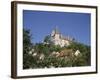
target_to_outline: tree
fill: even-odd
[[[73,49],[73,51],[79,50],[81,53],[81,55],[80,55],[76,57],[75,58],[75,62],[74,60],[73,66],[82,66],[91,65],[90,62],[91,64],[90,60],[91,60],[90,47],[90,46],[82,44],[83,43],[81,43],[75,42],[71,43],[71,45],[70,45],[66,48]]]
[[[23,29],[23,69],[29,68],[31,64],[32,58],[31,54],[30,56],[29,53],[27,52],[29,52],[32,45],[31,41],[31,37],[30,32],[31,31]]]
[[[44,42],[49,43],[51,43],[51,39],[50,35],[48,35],[44,38]]]

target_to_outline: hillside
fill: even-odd
[[[31,43],[31,36],[29,34],[31,33],[28,31],[24,31],[24,36],[23,34],[24,38],[23,36],[24,40],[23,42],[24,46],[23,50],[24,54],[23,52],[24,57],[23,60],[24,60],[23,64],[24,64],[23,68],[25,69],[32,68],[51,68],[64,67],[68,67],[83,66],[89,66],[91,65],[90,62],[91,64],[90,60],[91,59],[90,55],[91,57],[90,52],[90,46],[85,45],[81,43],[75,42],[74,41],[70,43],[70,45],[65,46],[67,45],[62,46],[53,44],[54,43],[47,44],[41,43],[37,43],[35,44]],[[50,39],[47,39],[47,43],[48,41]]]

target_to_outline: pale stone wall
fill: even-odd
[[[64,37],[58,32],[59,31],[55,29],[55,30],[52,31],[51,36],[51,41],[56,45],[60,45],[62,47],[66,45],[66,46],[70,45],[70,41],[69,40],[68,41],[66,37],[66,40],[65,37]],[[69,36],[68,38],[69,39]]]
[[[52,40],[55,45],[60,45],[62,47],[66,45],[69,45],[69,41],[67,40],[62,39],[60,38],[60,34],[54,34],[53,38],[52,39],[54,40]]]

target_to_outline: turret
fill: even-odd
[[[56,25],[56,28],[52,31],[51,36],[55,36],[56,34],[60,34],[59,30],[58,29]]]

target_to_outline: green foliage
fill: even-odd
[[[82,55],[77,56],[75,59],[73,66],[87,66],[92,64],[90,64],[91,62],[90,63],[91,59],[90,55],[91,57],[90,50],[90,46],[85,45],[80,43],[74,42],[69,46],[67,48],[75,50],[73,51],[80,50],[81,54]]]
[[[44,38],[44,42],[49,43],[51,42],[50,37],[50,35],[48,35]]]
[[[34,46],[35,52],[37,52],[38,54],[45,53],[43,54],[48,55],[50,52],[49,47],[46,43],[45,45],[42,43],[38,43]]]
[[[31,45],[32,46],[31,40],[30,31],[28,30],[23,29],[23,67],[24,69],[29,68],[31,64],[32,56],[31,57],[28,53],[30,50]]]
[[[61,51],[61,47],[58,45],[52,45],[54,44],[50,45],[49,49],[50,49],[51,52],[55,51],[56,52],[60,52]]]
[[[28,30],[23,30],[23,67],[24,69],[33,68],[45,68],[56,67],[54,68],[61,67],[67,67],[82,66],[86,66],[91,65],[90,62],[91,64],[90,60],[91,62],[90,46],[85,45],[77,42],[72,42],[71,45],[63,47],[58,46],[60,45],[55,45],[51,43],[50,42],[50,37],[49,35],[45,37],[44,42],[49,43],[51,44],[37,43],[33,45],[31,42],[31,40],[30,31]],[[76,55],[72,53],[69,54],[71,55],[67,55],[66,57],[66,55],[62,57],[60,56],[58,57],[54,55],[52,55],[52,52],[64,52],[64,54],[67,54],[68,50],[70,51],[71,50],[75,53],[76,50],[79,50],[81,52],[78,56],[74,56]],[[30,48],[34,48],[34,51],[32,54],[29,54],[29,51],[32,49]],[[44,58],[42,59],[40,59],[41,54],[45,55],[44,56]],[[35,56],[33,56],[33,53],[35,52],[38,54]]]

